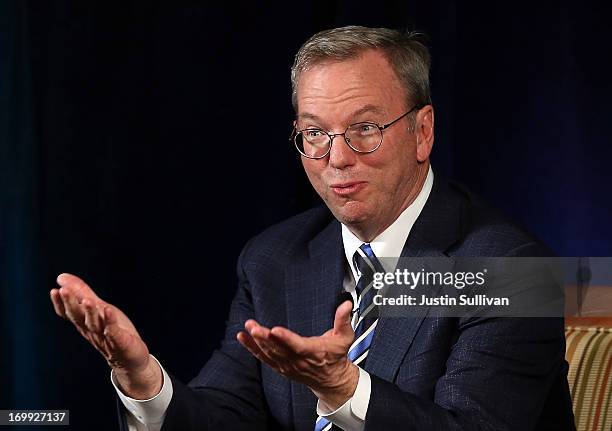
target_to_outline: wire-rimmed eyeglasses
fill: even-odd
[[[420,106],[415,105],[408,111],[387,124],[381,125],[371,122],[361,122],[349,125],[343,133],[332,134],[319,128],[309,127],[305,129],[299,130],[294,129],[290,138],[301,155],[311,159],[320,159],[328,155],[331,150],[334,138],[342,135],[351,149],[358,153],[370,153],[378,149],[383,141],[383,131],[403,118],[414,111],[420,109]]]

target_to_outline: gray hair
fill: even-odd
[[[365,51],[371,49],[381,49],[404,88],[407,97],[406,104],[407,108],[412,105],[422,106],[431,104],[431,96],[429,84],[430,56],[428,49],[422,41],[424,34],[416,32],[402,32],[395,30],[383,28],[371,28],[359,26],[348,26],[318,32],[304,43],[297,53],[291,71],[292,95],[293,107],[297,113],[297,88],[301,73],[310,67],[328,61],[341,61],[355,58]]]

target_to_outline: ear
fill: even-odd
[[[418,162],[423,162],[428,159],[432,149],[434,140],[434,111],[432,105],[427,105],[417,112],[415,123],[415,133],[417,142],[416,153]]]

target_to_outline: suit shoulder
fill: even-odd
[[[275,260],[290,257],[305,250],[311,240],[330,225],[330,223],[337,222],[329,210],[326,206],[321,205],[310,209],[271,226],[249,240],[243,251],[242,255],[247,255],[252,258],[257,256],[267,258],[272,258]]]

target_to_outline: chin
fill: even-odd
[[[368,210],[363,203],[359,202],[349,202],[344,205],[340,207],[333,209],[332,208],[332,212],[337,219],[342,223],[348,226],[353,225],[358,225],[362,223],[371,218],[372,214]]]

